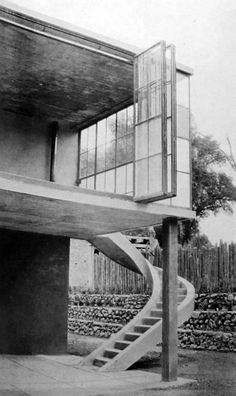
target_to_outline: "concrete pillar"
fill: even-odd
[[[94,247],[90,243],[85,240],[81,240],[71,239],[70,242],[70,260],[69,283],[70,287],[75,287],[81,290],[94,290]]]
[[[163,346],[162,347],[162,381],[177,381],[177,264],[178,260],[177,239],[177,218],[169,218],[163,221],[163,296],[162,294],[163,302],[163,316],[162,339]]]
[[[69,238],[28,233],[16,231],[0,230],[0,329],[0,353],[9,354],[33,354],[44,353],[51,354],[67,352],[67,311],[68,289],[69,249]]]

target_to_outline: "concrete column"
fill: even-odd
[[[163,221],[163,296],[162,294],[163,302],[163,315],[162,338],[162,381],[177,381],[177,263],[178,259],[177,240],[177,218],[169,218]]]
[[[0,346],[0,353],[9,354],[33,354],[44,353],[48,354],[63,353],[67,352],[67,314],[68,292],[69,246],[69,238],[5,230],[0,230]]]
[[[90,243],[85,240],[80,240],[70,239],[70,263],[69,280],[69,284],[71,287],[75,287],[81,290],[94,290],[94,247]]]

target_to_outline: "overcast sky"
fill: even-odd
[[[186,64],[194,69],[194,74],[191,85],[191,92],[192,112],[200,132],[214,136],[227,151],[226,137],[230,138],[236,158],[236,0],[14,0],[16,4],[93,31],[145,49],[162,39],[175,44],[178,62]],[[236,240],[236,215],[232,216],[224,215],[213,217],[203,222],[203,230],[210,238],[214,242],[220,239],[227,241]]]

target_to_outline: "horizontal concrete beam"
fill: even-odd
[[[165,218],[170,217],[185,218],[194,218],[195,214],[190,210],[163,205],[155,203],[147,204],[135,203],[131,197],[115,194],[106,193],[84,189],[77,187],[63,186],[58,184],[0,172],[0,227],[4,228],[48,234],[66,236],[73,238],[88,239],[96,235],[128,230],[158,224]]]

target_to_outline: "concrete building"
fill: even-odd
[[[120,264],[146,275],[154,291],[152,303],[156,304],[160,294],[160,282],[149,265],[129,247],[118,232],[163,222],[165,267],[163,275],[163,327],[163,379],[176,378],[177,276],[177,220],[195,217],[191,207],[191,181],[189,79],[192,71],[187,67],[176,64],[174,46],[161,41],[150,49],[141,51],[45,17],[0,6],[0,71],[1,75],[0,96],[0,221],[1,246],[0,285],[0,352],[8,354],[64,353],[67,347],[67,299],[70,238],[87,240]],[[155,330],[154,322],[141,327],[140,334],[150,329],[150,334],[141,336],[134,346],[135,352],[123,346],[122,359],[115,355],[114,361],[127,361],[126,367],[149,347],[156,343],[159,330]],[[181,321],[191,312],[192,295],[186,286],[184,303],[179,305]],[[185,286],[179,279],[180,288]],[[116,368],[126,368],[117,364]]]

